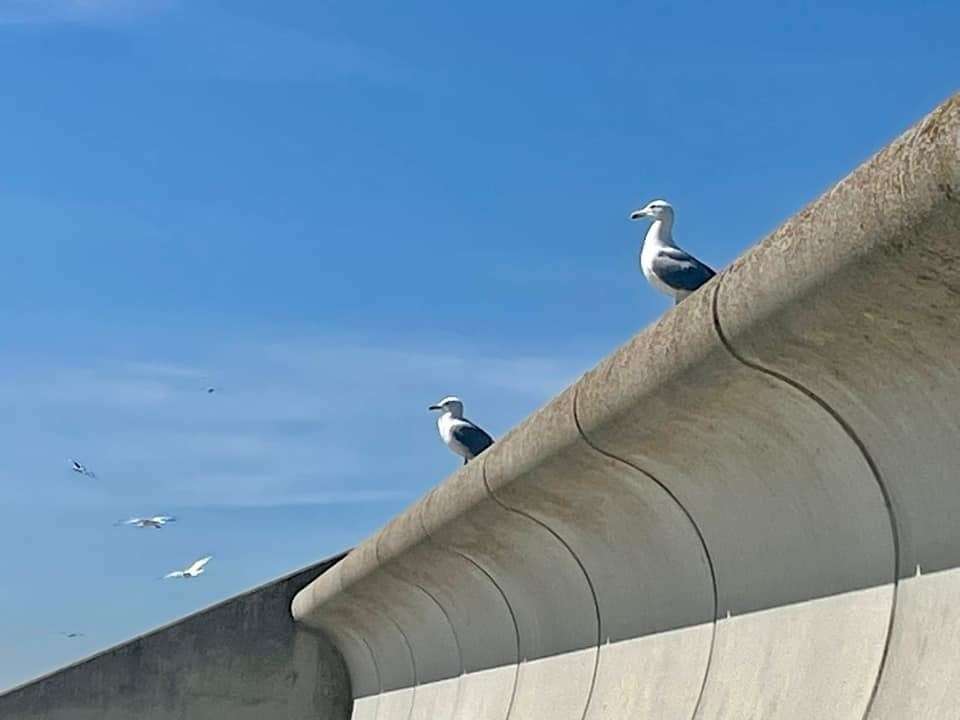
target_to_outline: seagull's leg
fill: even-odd
[[[463,465],[467,465],[469,461],[468,458],[465,457],[464,460]]]

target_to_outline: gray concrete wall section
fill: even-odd
[[[295,597],[291,607],[297,621],[329,632],[343,652],[354,685],[354,718],[550,719],[687,718],[954,719],[960,700],[960,268],[960,99],[957,95],[770,236],[709,284],[628,343],[488,451],[415,504]]]
[[[1,695],[0,716],[4,720],[268,720],[343,720],[350,717],[351,693],[347,671],[339,652],[328,639],[310,629],[296,626],[288,614],[292,596],[336,562],[337,557],[261,587]]]

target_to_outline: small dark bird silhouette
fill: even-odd
[[[96,475],[80,462],[76,460],[71,460],[71,469],[75,472],[91,478],[96,478]]]
[[[215,392],[215,388],[213,387],[209,387],[206,392],[209,394],[213,394]]]

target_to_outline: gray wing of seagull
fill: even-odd
[[[480,428],[469,421],[464,420],[462,424],[457,424],[451,431],[452,437],[470,451],[473,456],[477,456],[492,445],[494,441],[490,435]]]
[[[717,274],[714,270],[678,247],[665,247],[657,254],[651,265],[651,269],[658,278],[672,288],[691,292],[696,290]]]

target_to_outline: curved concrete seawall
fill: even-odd
[[[960,699],[960,102],[957,95],[775,232],[708,285],[630,341],[487,452],[423,498],[294,597],[294,618],[326,633],[344,656],[352,682],[355,719],[494,719],[745,718],[850,719],[956,718]]]

